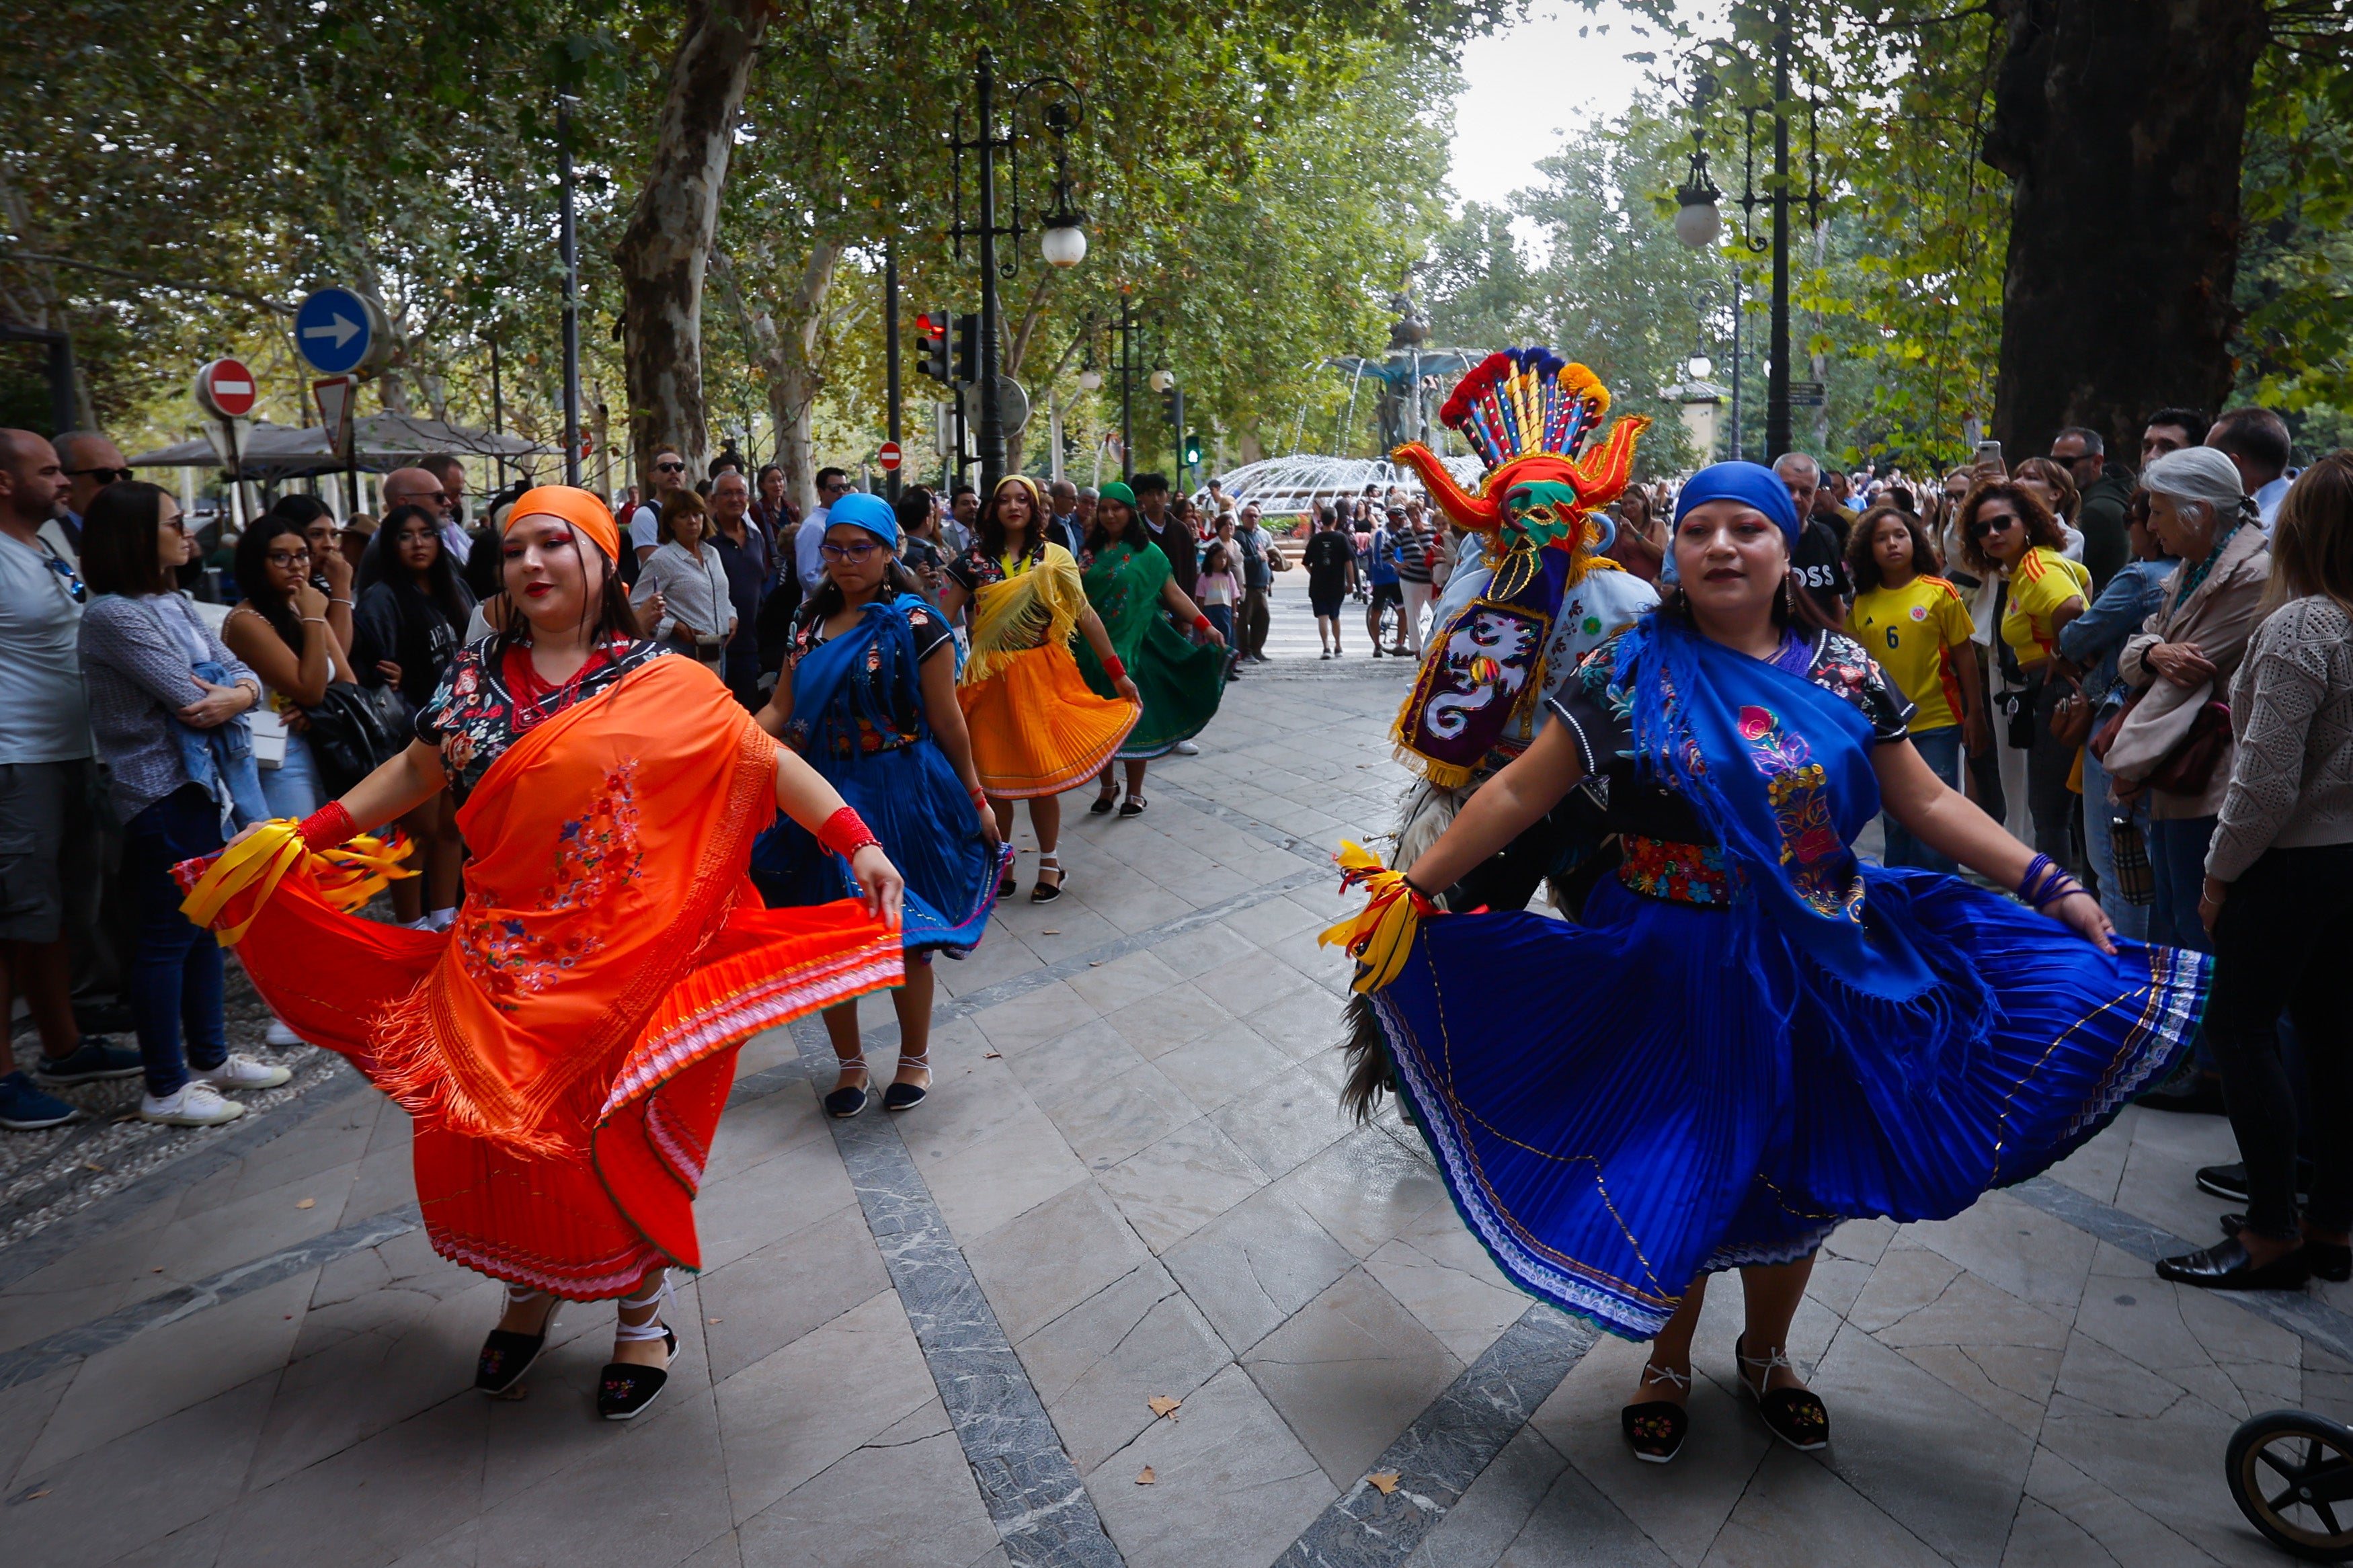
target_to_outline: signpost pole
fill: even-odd
[[[896,257],[896,234],[886,237],[884,283],[884,319],[886,341],[886,375],[887,439],[895,448],[902,440],[902,396],[898,273]],[[888,498],[895,503],[901,492],[900,466],[894,463],[888,468],[886,482]]]

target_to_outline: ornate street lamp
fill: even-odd
[[[976,56],[976,134],[968,140],[962,135],[962,106],[949,143],[952,149],[953,237],[957,259],[964,260],[964,240],[975,238],[981,289],[976,442],[985,495],[991,492],[1005,470],[1006,437],[999,352],[1001,313],[997,283],[1018,273],[1020,241],[1026,232],[1021,207],[1019,104],[1034,89],[1055,90],[1041,116],[1056,144],[1057,174],[1054,210],[1044,218],[1040,254],[1049,264],[1062,268],[1079,264],[1087,251],[1084,217],[1074,206],[1068,175],[1067,140],[1083,121],[1084,98],[1075,85],[1051,74],[1008,86],[1009,114],[1004,135],[998,136],[993,52],[983,47]],[[977,223],[966,226],[961,216],[961,160],[965,152],[977,153]],[[1009,226],[997,223],[997,158],[1000,149],[1008,155],[1013,214]],[[996,246],[999,237],[1014,242],[1001,262]]]

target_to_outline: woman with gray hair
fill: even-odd
[[[2117,657],[2118,677],[2135,690],[2101,758],[2119,801],[2147,795],[2152,898],[2147,939],[2152,945],[2212,951],[2199,910],[2207,853],[2232,773],[2233,743],[2226,697],[2258,622],[2271,571],[2270,547],[2235,466],[2219,450],[2200,447],[2169,452],[2150,462],[2140,480],[2149,498],[2149,530],[2181,563],[2168,580],[2158,605]],[[2196,1066],[2144,1100],[2168,1110],[2221,1110],[2220,1089],[2201,1042]]]

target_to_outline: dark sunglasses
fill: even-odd
[[[664,462],[654,465],[657,472],[684,472],[685,465],[681,462]]]
[[[76,470],[72,469],[64,470],[68,478],[95,478],[101,487],[117,482],[126,482],[133,479],[133,470],[128,468],[95,468]]]

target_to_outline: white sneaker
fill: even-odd
[[[286,1084],[293,1075],[284,1067],[264,1064],[244,1055],[231,1053],[219,1067],[205,1069],[191,1069],[191,1079],[226,1089],[265,1089]]]
[[[1199,747],[1189,740],[1177,742],[1174,748],[1175,754],[1187,756],[1199,755]]]
[[[265,1043],[271,1047],[280,1047],[299,1046],[308,1044],[285,1024],[273,1016],[265,1036]]]
[[[446,931],[453,925],[459,912],[455,906],[429,911],[425,918],[424,929],[433,932]]]
[[[142,1121],[175,1126],[202,1127],[219,1125],[244,1116],[247,1108],[222,1097],[211,1084],[193,1078],[180,1090],[163,1100],[147,1093],[142,1095],[138,1115]]]

